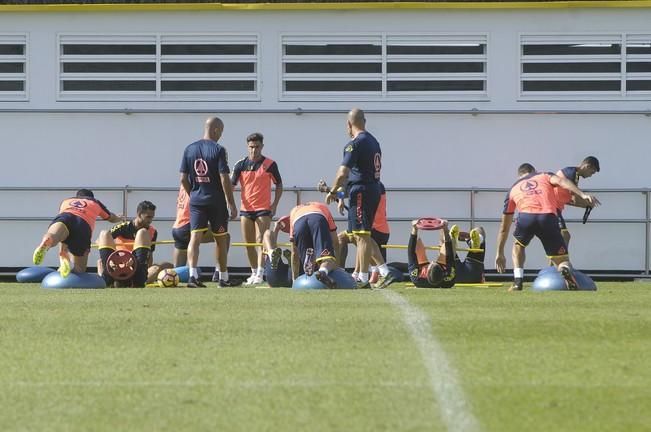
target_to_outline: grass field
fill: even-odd
[[[45,290],[34,284],[0,284],[0,431],[442,431],[453,430],[506,431],[651,431],[651,285],[643,283],[600,283],[598,292],[507,293],[505,288],[408,289],[398,286],[382,291],[329,291],[299,292],[287,289],[179,289]]]

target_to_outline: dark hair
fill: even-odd
[[[155,211],[156,207],[152,202],[148,201],[143,201],[138,204],[137,209],[137,214],[141,214],[143,212],[148,210]]]
[[[93,192],[89,189],[81,189],[76,192],[76,197],[79,198],[94,198],[94,196]]]
[[[518,175],[521,176],[526,174],[530,174],[534,172],[535,172],[535,167],[529,163],[522,163],[518,168]]]
[[[584,165],[594,169],[597,172],[601,171],[600,170],[600,165],[599,161],[596,157],[592,156],[588,156],[582,161],[581,165]]]
[[[246,141],[247,143],[251,141],[263,143],[263,140],[264,138],[262,134],[258,132],[256,132],[247,136]]]
[[[444,271],[441,265],[437,263],[434,263],[429,266],[427,274],[427,282],[436,287],[440,286],[441,282],[443,281],[444,275]]]

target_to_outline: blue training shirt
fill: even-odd
[[[223,188],[221,183],[220,174],[229,174],[228,159],[226,149],[218,143],[211,140],[202,139],[187,146],[184,152],[181,163],[180,172],[188,175],[191,186],[190,203],[198,205],[208,205],[225,202],[225,198]]]
[[[342,164],[351,170],[348,184],[367,183],[372,183],[380,181],[381,163],[381,150],[379,142],[367,130],[360,133],[345,146]]]

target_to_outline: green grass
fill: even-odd
[[[107,431],[304,431],[446,431],[423,360],[400,312],[380,291],[298,292],[286,289],[240,289],[44,290],[31,284],[0,284],[0,430]],[[429,316],[430,334],[440,342],[457,374],[466,398],[483,431],[639,431],[651,429],[651,312],[651,284],[600,283],[598,292],[507,293],[504,288],[459,288],[447,290],[391,288]]]

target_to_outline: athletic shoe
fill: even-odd
[[[458,241],[460,229],[458,225],[454,224],[449,230],[449,234],[453,241]]]
[[[46,253],[49,249],[50,248],[43,243],[42,243],[34,250],[33,255],[33,263],[36,265],[41,265],[43,261]]]
[[[368,281],[364,282],[360,281],[362,280],[357,280],[356,283],[356,289],[371,289],[371,285]]]
[[[187,286],[189,288],[204,288],[207,286],[204,284],[198,279],[194,277],[190,277],[188,281]]]
[[[264,282],[263,276],[253,275],[249,278],[248,278],[244,285],[249,286],[260,284]]]
[[[369,282],[372,284],[374,284],[378,282],[379,278],[379,272],[377,271],[373,271],[370,276],[369,278]]]
[[[521,281],[514,281],[512,285],[508,290],[510,292],[518,291],[522,291],[523,289],[523,285]]]
[[[242,280],[230,279],[228,281],[220,280],[219,282],[219,286],[222,287],[234,287],[239,286],[242,284]]]
[[[71,272],[71,265],[68,257],[63,255],[60,255],[59,259],[60,261],[60,265],[58,269],[58,271],[63,278],[64,278],[68,277]]]
[[[389,273],[385,276],[380,276],[376,284],[371,286],[374,289],[383,289],[387,287],[392,283],[395,281],[395,280],[394,276],[390,273]]]
[[[481,235],[478,229],[477,228],[473,228],[470,232],[470,248],[475,249],[479,249],[481,246]]]
[[[282,254],[282,252],[280,248],[276,248],[271,251],[270,259],[270,263],[271,269],[275,270],[276,269],[278,268],[278,264]]]
[[[314,270],[314,261],[313,263],[314,249],[312,248],[307,248],[306,250],[306,254],[304,264],[304,271],[307,276],[311,276],[313,274]]]
[[[336,282],[329,276],[324,272],[318,270],[315,274],[316,279],[326,286],[329,289],[335,289],[336,287]]]
[[[574,275],[572,271],[569,267],[565,266],[560,267],[560,271],[564,279],[565,279],[568,290],[578,290],[578,284]]]
[[[282,253],[286,260],[288,265],[291,265],[291,251],[288,249],[284,249]]]

